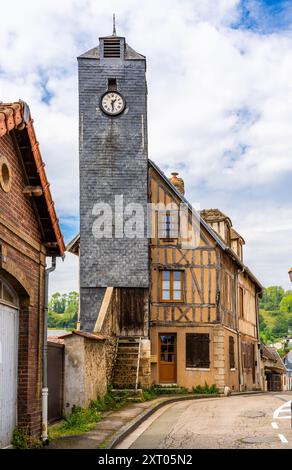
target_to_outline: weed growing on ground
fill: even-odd
[[[212,384],[210,387],[205,381],[205,385],[203,386],[199,385],[195,387],[192,387],[192,390],[194,394],[218,394],[219,392],[219,390],[215,384]]]

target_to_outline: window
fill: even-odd
[[[238,294],[238,302],[239,316],[240,318],[244,318],[244,292],[242,287],[239,287]]]
[[[230,369],[234,369],[235,367],[235,363],[234,346],[234,340],[233,336],[229,336],[229,365]]]
[[[183,271],[161,271],[161,301],[178,302],[183,302]]]
[[[17,299],[16,297],[10,288],[0,280],[0,300],[5,301],[3,302],[11,304],[13,305],[17,305]]]
[[[178,237],[178,211],[176,210],[168,210],[166,211],[162,211],[158,213],[158,238],[167,239],[177,239]]]
[[[0,186],[4,192],[9,192],[11,188],[12,182],[12,171],[10,167],[9,163],[6,157],[2,156],[1,158],[0,156]]]
[[[163,362],[174,362],[176,361],[175,340],[175,335],[171,334],[173,335],[160,335],[160,361]]]
[[[116,91],[117,89],[117,83],[116,78],[109,78],[108,81],[108,90],[111,91]]]
[[[243,365],[243,367],[246,369],[252,369],[254,366],[254,348],[252,343],[248,343],[244,342],[242,344]]]
[[[186,368],[210,368],[209,342],[209,334],[202,333],[190,334],[186,333]]]

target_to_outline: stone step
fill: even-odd
[[[139,344],[140,340],[141,339],[137,338],[120,337],[118,341],[120,343],[124,343]]]
[[[129,380],[130,377],[131,381],[134,379],[136,380],[136,373],[133,371],[123,371],[125,372],[121,373],[114,374],[114,379],[125,380]]]
[[[115,388],[111,390],[112,395],[117,396],[117,397],[122,396],[125,392],[130,396],[134,397],[137,396],[141,396],[143,391],[140,389],[135,390],[135,386],[128,389],[123,389],[125,388],[119,389],[115,389]]]
[[[119,346],[118,350],[118,354],[121,353],[131,353],[138,354],[139,350],[138,348],[126,347],[120,348]]]

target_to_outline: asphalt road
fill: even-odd
[[[280,392],[251,395],[243,395],[224,398],[186,401],[168,405],[155,413],[143,423],[116,448],[123,449],[131,448],[136,449],[204,449],[209,448],[213,449],[226,448],[292,449],[291,408],[292,392]]]

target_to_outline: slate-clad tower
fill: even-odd
[[[80,154],[80,267],[81,329],[92,331],[106,287],[149,288],[148,245],[145,228],[144,236],[140,237],[128,238],[121,234],[121,213],[117,214],[111,226],[113,238],[98,238],[95,231],[96,223],[102,213],[98,204],[107,203],[115,216],[115,196],[120,207],[123,195],[123,206],[133,203],[142,205],[145,215],[147,208],[147,169],[148,165],[147,146],[147,109],[146,64],[145,57],[137,53],[127,45],[124,38],[114,35],[100,38],[98,46],[81,55],[78,59],[79,77]],[[110,216],[107,210],[103,215]]]

